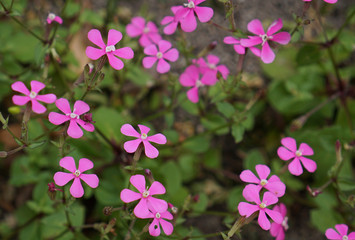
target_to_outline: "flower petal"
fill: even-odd
[[[139,174],[131,176],[130,181],[133,186],[141,193],[143,193],[146,189],[146,181],[144,176]]]
[[[164,34],[169,35],[173,34],[173,32],[174,34],[177,28],[178,24],[178,22],[176,21],[174,21],[169,24],[165,26],[163,30]]]
[[[165,234],[167,235],[171,235],[173,231],[173,225],[169,222],[163,219],[159,219],[161,220],[159,221],[162,227]]]
[[[106,44],[103,42],[101,34],[99,30],[95,29],[91,29],[88,33],[88,39],[93,43],[100,47],[101,49],[105,49],[106,48]]]
[[[23,82],[19,81],[16,82],[11,85],[11,87],[14,91],[22,93],[26,95],[29,95],[30,93],[30,92]]]
[[[269,177],[270,172],[270,168],[268,166],[260,164],[258,164],[257,166],[256,164],[256,168],[255,166],[258,175],[261,180],[263,179],[267,179],[268,175]]]
[[[132,153],[136,151],[139,145],[142,141],[140,138],[139,139],[131,140],[124,143],[124,148],[128,153]]]
[[[80,174],[80,179],[82,180],[88,185],[92,188],[97,188],[99,184],[99,179],[96,174]]]
[[[281,233],[279,232],[282,231],[282,225],[278,224],[274,222],[272,223],[271,224],[270,232],[271,236],[275,237],[279,235],[277,234]]]
[[[266,216],[265,212],[264,210],[260,210],[258,218],[258,222],[261,228],[265,230],[269,230],[271,226],[271,224],[267,217]]]
[[[167,202],[161,199],[160,199],[153,197],[150,196],[147,200],[152,207],[153,207],[156,212],[163,212],[167,211],[168,207],[168,206]]]
[[[260,204],[260,195],[261,186],[259,185],[249,184],[243,189],[243,193],[242,194],[244,198],[248,201],[258,203],[256,204]]]
[[[158,181],[154,181],[149,189],[149,191],[150,195],[163,194],[165,194],[166,190],[164,186],[159,182]]]
[[[48,116],[50,122],[55,125],[59,125],[69,120],[70,118],[68,116],[54,112],[50,112]]]
[[[256,19],[252,20],[252,21],[248,23],[247,27],[248,31],[257,35],[263,35],[265,34],[262,24],[259,19]]]
[[[85,54],[86,52],[87,57],[93,60],[97,60],[98,59],[105,54],[106,54],[105,50],[103,49],[98,49],[91,46],[88,46],[86,49]]]
[[[263,62],[268,64],[269,63],[273,62],[275,58],[275,54],[274,53],[270,47],[268,43],[269,42],[265,42],[263,46],[262,45],[261,55],[261,59]]]
[[[240,202],[238,205],[238,210],[241,216],[245,216],[248,217],[252,215],[253,213],[259,210],[259,207],[256,205],[255,205],[248,203],[244,202]]]
[[[180,19],[180,21],[181,27],[184,32],[191,32],[195,30],[197,26],[197,22],[194,13],[194,11],[190,9],[185,18]],[[178,12],[180,12],[179,10]]]
[[[152,44],[144,48],[144,52],[146,55],[150,55],[155,57],[158,52],[158,50],[155,44]]]
[[[282,145],[285,146],[285,147],[293,152],[296,152],[297,150],[296,140],[290,137],[286,137],[282,139],[281,142]]]
[[[280,212],[266,208],[265,207],[265,211],[270,217],[273,221],[279,224],[282,224],[284,218],[283,217]]]
[[[228,68],[224,65],[220,65],[216,67],[218,68],[217,69],[221,74],[223,78],[224,79],[226,80],[229,74],[229,72]]]
[[[36,96],[36,100],[47,103],[47,104],[54,103],[56,100],[56,95],[54,94],[46,94],[42,95],[38,95]]]
[[[47,109],[35,99],[33,99],[31,100],[32,106],[32,111],[38,114],[40,114],[44,113]]]
[[[280,17],[279,19],[273,22],[269,27],[267,31],[267,35],[270,36],[277,32],[281,29],[283,25],[282,20]]]
[[[116,45],[122,38],[122,34],[121,32],[114,29],[110,29],[108,35],[107,46]]]
[[[57,15],[54,19],[54,21],[58,22],[60,24],[64,23],[63,22],[62,18],[58,16]]]
[[[27,96],[23,96],[15,95],[12,97],[12,100],[15,105],[19,105],[20,106],[24,105],[29,102],[31,98]]]
[[[199,101],[198,88],[196,87],[195,87],[191,88],[191,89],[187,91],[187,96],[190,101],[194,103],[197,103]]]
[[[237,52],[239,54],[244,55],[245,53],[245,48],[242,46],[238,44],[239,45],[234,45],[234,49],[236,53]]]
[[[292,152],[284,147],[282,146],[278,148],[277,153],[280,158],[285,161],[290,160],[290,159],[295,157],[295,156],[294,152]]]
[[[78,198],[82,197],[84,194],[84,190],[81,183],[80,178],[74,178],[73,184],[72,184],[70,188],[70,192],[73,197]]]
[[[120,128],[121,133],[127,136],[130,136],[140,138],[141,135],[134,129],[132,125],[128,124],[124,124],[123,126],[122,124],[121,130]]]
[[[196,6],[194,10],[197,16],[200,21],[200,22],[204,23],[210,21],[213,16],[214,12],[212,8],[208,7],[200,7]]]
[[[63,113],[68,114],[72,113],[71,110],[70,105],[67,99],[63,98],[59,98],[61,99],[57,99],[55,103],[59,110],[61,110]]]
[[[285,45],[289,43],[291,39],[291,35],[287,32],[281,32],[279,33],[278,33],[272,36],[271,41],[274,41],[280,44]]]
[[[306,156],[310,156],[314,154],[313,150],[309,145],[305,143],[301,143],[299,149],[298,149],[302,154],[302,155]]]
[[[149,233],[150,235],[155,237],[159,236],[161,232],[159,223],[158,219],[154,218],[153,222],[150,224],[149,229]]]
[[[276,175],[272,175],[274,176],[271,176],[267,183],[264,187],[268,190],[273,193],[278,197],[280,197],[284,195],[285,193],[286,187],[284,183],[280,181],[280,180]]]
[[[93,124],[86,122],[81,119],[77,119],[76,121],[81,127],[87,131],[92,132],[96,129],[95,128]]]
[[[262,202],[263,202],[268,206],[274,204],[278,202],[278,197],[274,194],[270,192],[265,192],[263,196]]]
[[[259,184],[260,183],[260,179],[257,178],[252,171],[248,170],[243,170],[245,171],[242,171],[240,175],[240,179],[244,182]]]
[[[134,56],[134,54],[133,50],[129,47],[123,47],[125,48],[121,48],[114,51],[113,54],[121,58],[126,59],[132,59]]]
[[[31,86],[31,91],[35,92],[36,93],[37,93],[43,89],[44,87],[45,89],[45,84],[41,82],[34,80],[33,81],[32,80],[30,84]]]
[[[152,67],[157,60],[157,58],[155,57],[144,57],[142,63],[145,69],[146,67],[147,69]]]
[[[121,70],[124,66],[124,64],[122,60],[113,55],[112,51],[111,53],[107,54],[108,60],[109,60],[109,64],[115,69],[117,70]]]
[[[93,168],[94,165],[92,161],[86,158],[81,158],[79,161],[79,163],[78,170],[82,173],[88,170]]]
[[[139,124],[138,125],[138,126],[140,130],[141,134],[148,134],[150,130],[150,128],[146,126]]]
[[[142,198],[139,202],[134,209],[134,214],[139,218],[144,218],[148,215],[150,214],[147,204],[147,199]]]
[[[68,126],[67,134],[71,137],[77,139],[77,138],[81,138],[83,136],[83,132],[79,126],[78,125],[75,119],[70,119],[69,128]]]
[[[89,111],[90,109],[89,105],[83,101],[79,100],[77,100],[74,105],[73,113],[78,114],[76,115],[81,115]]]
[[[305,157],[299,157],[299,158],[303,165],[303,166],[308,170],[306,171],[313,172],[317,169],[317,165],[315,161],[312,160]]]
[[[159,52],[164,53],[173,46],[171,44],[170,42],[165,40],[162,40],[158,42],[158,46]]]
[[[56,185],[60,186],[64,186],[65,185],[71,180],[75,177],[74,176],[72,173],[56,172],[53,178]]]
[[[345,224],[337,224],[336,226],[335,224],[335,229],[338,231],[341,236],[346,235],[347,235],[348,231],[348,226]]]
[[[300,162],[298,158],[295,158],[288,166],[288,168],[291,174],[296,175],[294,176],[298,176],[302,174],[303,173],[303,169]]]
[[[155,158],[159,155],[159,151],[151,144],[147,141],[143,141],[144,146],[145,150],[145,155],[150,158]]]
[[[250,47],[261,44],[262,42],[262,38],[258,36],[252,36],[254,37],[250,37],[247,39],[242,39],[240,40],[240,44],[244,47]]]
[[[331,228],[330,228],[326,230],[325,234],[328,239],[333,240],[338,240],[342,238],[342,236],[333,229]]]
[[[169,50],[166,53],[165,52],[163,57],[168,60],[172,62],[175,62],[179,57],[179,51],[177,49],[173,48]]]
[[[226,44],[240,44],[240,41],[236,38],[232,36],[228,36],[224,38],[223,42]]]
[[[127,25],[126,30],[127,35],[131,37],[136,37],[142,34],[145,26],[145,19],[142,17],[134,17],[133,19],[132,17],[131,23]]]
[[[59,163],[60,166],[69,171],[72,173],[73,173],[77,170],[76,167],[75,161],[73,157],[69,156],[65,156],[67,157],[62,158]]]
[[[120,194],[120,197],[123,202],[128,203],[135,201],[143,197],[142,196],[140,193],[138,193],[133,191],[129,189],[123,189]]]
[[[159,144],[165,144],[167,141],[166,137],[163,134],[159,133],[151,136],[148,136],[147,140],[151,142],[153,142]]]
[[[170,64],[162,58],[158,60],[157,67],[157,71],[162,74],[168,72],[170,69]]]

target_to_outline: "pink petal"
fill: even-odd
[[[88,39],[93,43],[100,47],[101,49],[105,49],[106,48],[106,44],[103,42],[101,34],[99,30],[95,29],[91,29],[88,33]]]
[[[159,182],[158,181],[154,181],[149,189],[149,191],[150,195],[163,194],[165,194],[166,190],[164,186]]]
[[[147,140],[151,142],[153,142],[159,144],[165,144],[167,141],[166,137],[163,134],[159,133],[151,136],[148,136]]]
[[[79,165],[78,170],[82,173],[88,170],[93,168],[94,165],[92,161],[86,158],[81,158],[79,161]]]
[[[336,3],[338,0],[323,0],[326,2],[332,4]]]
[[[29,102],[31,98],[27,96],[23,96],[15,95],[12,97],[12,100],[15,105],[19,105],[20,106],[24,105]]]
[[[270,217],[273,221],[279,224],[282,224],[284,218],[283,217],[280,212],[265,208],[265,211]]]
[[[120,197],[123,202],[128,203],[135,201],[141,198],[142,196],[141,194],[128,189],[123,189],[120,194]]]
[[[175,14],[175,19],[176,21],[180,21],[184,19],[185,17],[186,19],[186,16],[192,12],[194,14],[193,10],[182,6],[181,8],[177,9],[176,13]]]
[[[50,112],[48,117],[50,122],[55,125],[59,125],[69,120],[71,118],[65,115],[54,112]]]
[[[240,179],[244,182],[259,184],[260,183],[260,179],[257,178],[252,171],[248,170],[243,170],[245,171],[242,171],[240,175]]]
[[[131,176],[130,181],[133,186],[141,193],[143,193],[146,189],[146,184],[145,177],[142,175],[139,174]]]
[[[173,34],[176,30],[178,25],[178,22],[173,22],[169,24],[166,27],[165,26],[163,30],[164,34],[169,35]]]
[[[168,219],[169,220],[173,220],[174,217],[173,216],[169,211],[164,211],[166,212],[159,213],[161,214],[161,218]]]
[[[74,113],[78,115],[81,115],[89,111],[90,109],[89,105],[83,101],[79,100],[77,100],[74,104],[73,114]]]
[[[335,224],[335,228],[339,233],[339,234],[343,236],[343,235],[347,235],[348,231],[348,226],[345,224],[337,224],[336,226]]]
[[[314,154],[313,150],[309,145],[305,143],[301,143],[299,149],[298,149],[302,154],[304,156],[309,156]]]
[[[171,49],[165,53],[164,54],[164,59],[166,59],[172,62],[175,62],[179,57],[179,51],[177,49],[173,48],[174,49]]]
[[[196,87],[195,87],[191,88],[191,89],[187,91],[187,96],[190,101],[194,103],[197,103],[199,100],[198,92],[198,88]]]
[[[148,215],[150,214],[150,213],[148,209],[147,203],[147,199],[142,198],[139,202],[134,209],[134,214],[139,218],[144,218]]]
[[[267,35],[270,36],[277,32],[281,29],[283,25],[282,20],[280,17],[279,19],[273,22],[269,27],[267,31]]]
[[[56,100],[56,95],[52,94],[47,94],[43,95],[38,95],[36,96],[36,100],[50,104],[50,103],[54,103]]]
[[[271,226],[271,224],[269,220],[267,218],[264,210],[260,210],[258,218],[258,222],[261,228],[265,230],[269,230]]]
[[[36,93],[37,93],[43,89],[44,87],[45,89],[45,84],[41,82],[34,80],[33,81],[32,80],[30,84],[31,86],[31,91],[35,92]]]
[[[226,80],[229,74],[229,72],[228,68],[224,65],[220,65],[216,67],[218,68],[217,69],[221,74],[223,78],[224,79]]]
[[[80,178],[74,178],[74,180],[72,186],[70,188],[70,192],[73,197],[78,198],[82,197],[84,193],[84,190],[81,183]]]
[[[53,178],[55,182],[55,184],[59,186],[63,186],[67,184],[68,182],[74,178],[74,175],[72,173],[56,172]]]
[[[159,155],[159,151],[152,145],[147,141],[143,141],[144,146],[145,150],[145,155],[150,158],[155,158]]]
[[[174,17],[172,16],[166,16],[161,20],[160,24],[163,25],[165,25],[173,22],[174,21]]]
[[[242,39],[240,40],[240,44],[244,47],[250,47],[261,44],[262,42],[262,38],[258,36],[254,37],[250,37],[247,39]]]
[[[262,202],[263,202],[268,206],[274,204],[278,202],[278,197],[276,197],[273,193],[269,192],[265,192],[263,196]]]
[[[339,240],[343,237],[337,233],[334,229],[330,228],[326,230],[325,234],[328,239],[333,240]]]
[[[255,166],[257,167],[255,167],[259,177],[262,181],[262,179],[267,179],[268,175],[269,177],[270,172],[270,168],[265,165],[259,164],[257,165]]]
[[[150,39],[152,43],[158,43],[162,38],[160,34],[158,33],[152,33],[154,32],[150,33],[147,35],[149,39]]]
[[[348,234],[348,240],[355,240],[355,232],[352,232]]]
[[[293,152],[296,152],[297,150],[296,140],[290,137],[286,137],[281,140],[281,144]]]
[[[153,197],[150,196],[147,200],[152,207],[153,207],[156,212],[163,212],[167,211],[168,207],[168,206],[167,202],[161,199],[160,199]]]
[[[31,100],[32,106],[32,111],[38,114],[41,114],[45,112],[46,110],[46,108],[35,99],[33,99]]]
[[[131,140],[124,143],[124,148],[128,153],[132,153],[136,151],[139,145],[142,141],[140,138],[139,139]]]
[[[196,81],[198,78],[198,72],[197,74],[197,78],[196,78],[187,72],[187,69],[185,72],[180,75],[179,80],[182,86],[189,87],[195,86],[196,82]],[[197,67],[195,66],[189,66],[191,67],[195,67],[197,70]]]
[[[158,60],[157,67],[157,71],[162,74],[168,72],[170,69],[170,64],[162,58]]]
[[[161,232],[160,228],[159,221],[155,218],[151,224],[150,223],[149,229],[149,233],[150,235],[155,237],[159,236]]]
[[[121,58],[126,59],[132,59],[134,56],[134,54],[133,50],[129,47],[123,47],[125,48],[121,48],[114,51],[113,54]]]
[[[259,193],[260,195],[261,186],[252,184],[248,184],[243,190],[242,196],[248,201],[258,203],[256,204],[260,204],[260,198]]]
[[[276,175],[272,175],[268,181],[268,182],[265,186],[265,188],[273,193],[278,197],[284,196],[286,187],[285,185]]]
[[[302,174],[303,172],[303,170],[300,162],[298,158],[295,158],[288,166],[288,168],[291,174],[296,175],[294,176],[298,176]]]
[[[145,26],[145,19],[142,17],[133,17],[130,25],[129,23],[126,28],[126,33],[131,37],[136,37],[142,34]]]
[[[99,179],[96,174],[82,174],[79,176],[81,180],[82,180],[88,185],[92,188],[97,188],[99,184]]]
[[[299,158],[303,165],[307,170],[307,171],[312,172],[313,172],[317,169],[317,165],[316,162],[310,159],[303,157],[299,157]]]
[[[14,91],[22,93],[26,95],[29,95],[30,93],[30,92],[27,88],[23,82],[18,81],[14,83],[11,86],[11,87]]]
[[[70,119],[70,123],[68,128],[67,133],[70,137],[75,138],[79,138],[83,136],[83,132],[79,126],[78,125],[75,119]]]
[[[196,6],[194,10],[199,20],[204,23],[210,21],[213,16],[214,13],[212,8],[208,7],[200,7]]]
[[[217,74],[217,70],[214,70],[208,69],[203,75],[201,79],[201,82],[206,85],[212,85],[216,84],[217,80],[218,82]]]
[[[72,173],[73,173],[77,170],[76,167],[75,161],[73,157],[69,156],[62,158],[59,163],[60,166],[69,171]]]
[[[68,114],[72,113],[71,110],[68,100],[64,98],[57,99],[55,103],[59,110],[61,110],[63,113]]]
[[[127,136],[130,136],[140,138],[141,135],[134,129],[132,125],[128,124],[124,124],[121,128],[121,133]]]
[[[114,56],[112,52],[108,54],[107,54],[109,62],[112,67],[117,70],[121,70],[124,66],[124,63],[118,58]]]
[[[228,36],[224,38],[223,42],[227,44],[240,44],[240,41],[234,37],[230,36]]]
[[[240,202],[238,205],[238,210],[241,216],[245,216],[248,217],[252,215],[253,213],[259,210],[259,207],[256,205],[255,205],[248,203],[244,202]]]
[[[169,222],[163,219],[159,219],[161,220],[159,221],[162,227],[165,234],[167,235],[171,235],[173,231],[173,225]]]
[[[92,132],[96,129],[95,128],[93,124],[86,122],[81,119],[77,119],[76,121],[81,127],[87,131]]]
[[[191,32],[195,30],[197,26],[197,24],[196,19],[194,15],[194,11],[192,10],[190,10],[186,16],[186,17],[180,20],[182,30],[185,32]]]
[[[291,39],[291,35],[287,32],[281,32],[279,33],[278,33],[272,36],[271,41],[274,41],[280,44],[285,45],[289,43]]]
[[[105,54],[106,54],[105,50],[103,49],[99,49],[89,46],[86,49],[86,53],[87,57],[93,60],[97,60],[98,59]]]
[[[249,48],[251,51],[255,56],[260,57],[261,53],[261,50],[255,47],[251,47]]]
[[[289,151],[289,150],[284,147],[282,147],[282,146],[278,148],[277,153],[278,155],[281,159],[286,161],[291,159],[292,158],[296,157],[295,156],[294,152]]]
[[[58,16],[57,15],[54,19],[54,21],[58,22],[60,24],[64,23],[63,22],[62,18]]]
[[[172,47],[171,43],[170,42],[165,40],[162,40],[158,42],[158,46],[159,52],[165,53],[166,51]]]
[[[268,43],[269,42],[265,42],[263,46],[262,45],[261,55],[261,59],[263,62],[268,64],[269,63],[273,62],[275,58],[275,54],[274,53],[271,49]]]
[[[278,206],[280,207],[279,211],[284,218],[287,214],[287,209],[285,205],[285,204],[282,203]]]
[[[46,20],[48,24],[51,24],[52,22],[52,20],[48,17]]]
[[[252,21],[248,23],[247,27],[248,31],[257,35],[263,35],[265,34],[262,24],[259,19],[256,19],[252,20]]]
[[[270,231],[271,236],[276,237],[282,229],[282,225],[278,224],[273,222],[272,224],[271,222],[271,226]]]
[[[116,45],[122,38],[122,34],[121,32],[114,29],[110,29],[108,35],[107,46]]]
[[[155,44],[152,44],[144,48],[144,52],[146,55],[150,55],[155,57],[158,52],[157,48]]]
[[[150,128],[146,126],[139,124],[138,125],[138,126],[140,130],[141,133],[144,134],[148,134],[150,130]]]
[[[152,67],[157,60],[157,58],[155,57],[144,57],[143,59],[143,63],[142,61],[144,68],[148,68],[147,69]]]
[[[207,57],[207,62],[211,64],[217,65],[218,64],[220,60],[219,57],[215,56],[216,55],[209,54]]]
[[[154,33],[158,33],[159,31],[157,27],[153,22],[149,21],[146,26],[147,26],[147,27],[149,30],[148,34]]]
[[[234,49],[236,53],[237,52],[239,54],[244,55],[245,53],[245,48],[243,46],[239,45],[234,45]]]

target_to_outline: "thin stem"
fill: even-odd
[[[28,142],[28,122],[30,118],[31,112],[31,106],[29,101],[26,105],[26,108],[23,116],[21,132],[21,138],[26,144],[27,146]]]
[[[101,57],[97,66],[95,69],[95,71],[92,75],[92,77],[88,82],[87,87],[83,95],[80,99],[81,100],[83,100],[86,96],[92,89],[93,85],[94,87],[94,82],[97,75],[100,72],[104,65],[107,60],[107,56],[105,55]]]
[[[129,226],[128,230],[125,236],[124,240],[128,240],[131,239],[131,233],[133,228],[136,221],[136,218],[134,218],[131,222]]]
[[[346,26],[350,23],[351,19],[355,16],[355,9],[353,9],[353,11],[349,15],[346,20],[343,24],[339,29],[337,33],[336,34],[333,39],[334,39],[338,38],[345,27]]]

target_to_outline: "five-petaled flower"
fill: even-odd
[[[352,232],[348,234],[348,226],[344,224],[338,224],[334,226],[337,231],[331,228],[327,229],[325,234],[328,239],[333,240],[355,240],[355,232]]]
[[[173,220],[173,215],[168,211],[160,212],[150,208],[150,210],[149,214],[145,217],[143,218],[153,218],[153,220],[149,227],[149,232],[151,236],[159,236],[161,232],[160,225],[162,226],[163,230],[166,235],[171,235],[173,231],[173,225],[169,222],[163,219]]]
[[[155,158],[159,155],[159,151],[149,142],[153,142],[159,144],[165,144],[167,141],[166,137],[162,134],[160,133],[150,136],[147,135],[150,130],[151,129],[143,125],[138,125],[139,128],[141,132],[141,134],[140,134],[129,124],[124,124],[121,128],[121,133],[127,136],[137,137],[136,138],[138,139],[128,141],[124,143],[124,148],[127,152],[131,153],[135,152],[140,144],[143,143],[145,150],[145,155],[150,158]]]
[[[74,179],[73,183],[70,188],[70,192],[73,197],[78,198],[82,197],[84,193],[84,190],[80,180],[82,180],[92,188],[96,188],[99,184],[99,180],[96,174],[84,174],[83,172],[93,168],[93,162],[86,158],[81,158],[79,161],[79,166],[77,169],[76,166],[75,161],[73,157],[68,156],[61,159],[59,165],[70,172],[70,173],[63,172],[59,172],[55,173],[54,178],[55,184],[59,186],[63,186],[73,179]]]
[[[275,55],[271,48],[270,49],[269,41],[273,41],[278,43],[284,45],[288,44],[292,36],[287,32],[283,32],[275,33],[282,28],[283,24],[281,19],[274,21],[269,27],[265,34],[263,27],[259,19],[255,19],[249,22],[247,27],[250,32],[255,34],[258,36],[248,36],[248,39],[241,39],[240,42],[242,46],[247,47],[252,47],[261,44],[262,46],[260,55],[261,59],[264,63],[270,63],[274,61]]]
[[[158,47],[154,44],[150,45],[144,49],[144,53],[149,56],[147,56],[143,58],[143,64],[144,68],[150,68],[154,65],[156,61],[158,61],[157,66],[157,71],[160,73],[165,73],[169,71],[170,69],[170,64],[165,60],[168,60],[172,62],[174,62],[178,59],[179,55],[179,53],[177,49],[173,48],[171,48],[172,46],[170,42],[165,40],[161,40],[157,43]]]
[[[207,56],[207,60],[206,62],[203,58],[199,58],[196,62],[198,65],[202,74],[202,78],[201,81],[204,82],[208,82],[214,84],[218,81],[217,75],[218,71],[226,81],[229,74],[229,72],[228,68],[224,65],[218,65],[219,61],[220,61],[218,57],[214,55],[210,54]]]
[[[89,111],[90,109],[89,105],[83,101],[79,100],[74,103],[74,108],[72,112],[70,106],[70,105],[67,99],[61,98],[55,102],[56,105],[65,115],[54,112],[51,112],[48,117],[50,122],[56,125],[59,125],[67,121],[70,121],[69,126],[67,130],[68,135],[73,138],[79,138],[83,136],[83,132],[78,124],[87,131],[93,132],[95,128],[93,124],[89,122],[85,122],[84,120],[80,119],[80,115],[81,115]]]
[[[14,91],[19,92],[24,94],[25,96],[14,95],[12,99],[14,104],[19,105],[21,106],[26,104],[30,101],[31,101],[32,107],[32,111],[38,114],[44,113],[47,109],[41,104],[38,101],[44,102],[50,104],[50,103],[54,103],[56,100],[56,96],[53,94],[38,95],[39,91],[41,91],[45,86],[45,84],[41,82],[34,80],[30,83],[31,87],[31,91],[28,90],[28,89],[23,82],[19,81],[16,82],[11,85],[11,87]]]
[[[150,188],[146,187],[146,182],[144,176],[139,174],[131,176],[130,181],[133,186],[140,192],[138,193],[133,191],[129,189],[123,189],[120,194],[120,197],[123,202],[128,203],[135,201],[140,199],[139,203],[135,206],[134,210],[134,214],[139,218],[146,218],[150,214],[149,210],[154,211],[161,213],[166,211],[168,209],[168,205],[166,201],[152,197],[152,195],[161,194],[165,194],[166,191],[164,186],[158,181],[154,181],[150,187]]]
[[[122,39],[122,33],[114,29],[110,29],[108,35],[107,46],[103,40],[100,31],[96,29],[91,29],[88,33],[88,39],[96,45],[100,47],[99,49],[89,46],[86,49],[86,54],[90,59],[94,60],[98,59],[104,55],[106,55],[110,64],[114,69],[119,70],[123,68],[124,64],[122,60],[117,57],[125,59],[132,59],[134,55],[133,50],[129,47],[125,47],[116,49],[115,45]]]
[[[273,193],[278,197],[284,196],[286,187],[285,185],[276,175],[272,175],[269,179],[267,179],[270,174],[270,169],[268,166],[259,164],[260,165],[256,165],[256,171],[259,177],[259,178],[255,176],[253,172],[249,170],[244,170],[240,175],[240,179],[245,182],[257,184],[257,185],[259,189],[264,188]]]
[[[287,210],[286,206],[282,203],[279,205],[277,205],[272,209],[281,213],[283,220],[281,224],[274,222],[271,224],[270,233],[273,237],[277,237],[276,238],[275,240],[284,240],[285,238],[285,231],[289,230],[288,229],[288,223]]]
[[[50,24],[54,21],[60,24],[64,23],[63,22],[62,18],[58,16],[53,13],[49,13],[46,20],[48,24]]]
[[[310,172],[314,172],[317,167],[316,162],[303,156],[310,156],[314,154],[313,150],[309,145],[305,143],[301,143],[299,149],[297,149],[296,140],[290,137],[286,137],[281,140],[282,146],[278,148],[277,153],[280,158],[285,161],[287,161],[291,159],[293,159],[291,163],[287,166],[291,174],[298,176],[302,174],[303,173],[303,169],[301,163],[302,163],[305,168]]]
[[[150,21],[146,23],[145,19],[142,17],[136,17],[132,18],[131,23],[126,26],[126,32],[128,36],[132,37],[136,37],[140,36],[139,40],[139,44],[143,47],[146,47],[154,43],[156,43],[162,39],[159,33],[158,29],[154,23]]]

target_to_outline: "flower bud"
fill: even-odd
[[[21,108],[17,106],[12,106],[8,108],[8,112],[14,115],[16,115],[20,113],[21,112]]]
[[[6,151],[0,151],[0,158],[6,158],[7,156],[8,155]]]
[[[316,197],[320,194],[323,193],[317,189],[312,190],[310,186],[308,184],[307,187],[306,187],[308,192],[310,193],[312,197]]]
[[[103,214],[108,216],[112,214],[113,210],[113,207],[111,206],[106,206],[105,208],[104,206],[103,213]]]

